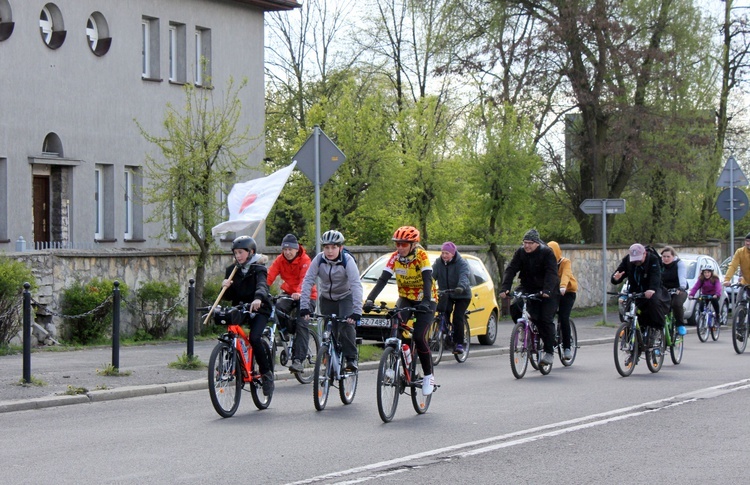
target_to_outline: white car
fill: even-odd
[[[735,300],[735,293],[737,293],[737,289],[728,286],[723,288],[723,292],[725,292],[728,298],[730,304],[729,309],[731,313],[732,308],[732,304]],[[722,262],[720,266],[721,274],[724,275],[727,273],[729,265],[731,262],[732,257],[728,257]],[[733,285],[739,283],[742,275],[740,267],[738,267],[731,279],[730,283]]]

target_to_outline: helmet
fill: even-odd
[[[711,271],[712,273],[714,272],[714,268],[712,266],[708,265],[703,265],[705,266],[701,267],[701,272],[706,271]]]
[[[392,238],[393,241],[400,242],[405,242],[414,243],[420,241],[420,232],[415,227],[411,226],[402,226],[396,230]]]
[[[244,249],[250,252],[252,251],[253,253],[257,252],[257,246],[256,242],[252,237],[248,236],[240,236],[233,240],[232,247],[232,252],[236,249]]]
[[[321,237],[320,241],[321,245],[330,245],[328,244],[342,245],[345,239],[342,233],[336,230],[327,230]]]

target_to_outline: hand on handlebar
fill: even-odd
[[[363,311],[368,313],[372,311],[375,307],[375,306],[372,300],[366,300],[364,304],[363,305]]]

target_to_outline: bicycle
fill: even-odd
[[[641,353],[645,352],[647,367],[654,374],[661,369],[664,358],[664,327],[655,328],[649,327],[642,331],[637,315],[636,299],[645,298],[645,293],[627,293],[625,305],[626,312],[624,317],[626,321],[619,326],[615,334],[614,345],[614,357],[616,369],[621,376],[626,377],[631,375],[640,358]],[[609,294],[620,294],[607,292]]]
[[[297,320],[298,302],[287,296],[278,296],[273,299],[275,304],[269,321],[270,325],[265,328],[263,335],[268,342],[271,349],[271,356],[275,357],[279,351],[279,364],[288,368],[291,364],[296,333],[292,334],[288,333],[288,324]],[[309,331],[308,348],[306,356],[302,361],[304,371],[292,373],[301,384],[307,384],[313,381],[313,372],[320,345],[320,341],[316,328],[311,328],[308,325]],[[278,302],[282,302],[281,306],[292,308],[289,313],[283,311],[277,306]],[[280,324],[279,317],[288,323],[284,325]]]
[[[453,335],[454,337],[453,325],[446,312],[438,312],[427,334],[427,343],[430,348],[433,366],[437,366],[441,361],[443,352],[445,347],[450,348],[454,346]],[[462,352],[453,355],[457,362],[462,363],[466,361],[469,355],[471,335],[468,320],[468,316],[472,313],[484,310],[484,307],[465,311],[464,328],[464,337],[461,343],[463,348]],[[438,295],[447,295],[455,290],[441,290]]]
[[[553,321],[556,329],[556,337],[555,346],[560,360],[563,365],[567,367],[572,365],[577,355],[577,351],[579,347],[577,339],[577,330],[573,319],[569,319],[571,338],[571,344],[570,348],[572,355],[571,359],[568,360],[564,359],[564,347],[559,318],[556,314]]]
[[[732,337],[734,350],[738,354],[742,354],[746,349],[748,338],[748,333],[750,326],[748,323],[748,309],[747,292],[750,286],[737,283],[730,286],[733,288],[741,288],[740,302],[735,302],[733,309]],[[737,293],[734,295],[736,300]]]
[[[413,406],[417,414],[423,414],[427,412],[432,398],[432,393],[426,396],[421,392],[423,379],[419,358],[416,356],[413,333],[413,327],[409,326],[412,314],[420,310],[411,307],[393,308],[388,308],[384,302],[372,311],[379,312],[386,311],[391,324],[391,336],[385,342],[383,351],[378,368],[377,383],[377,402],[379,415],[384,422],[389,422],[393,419],[398,404],[399,396],[409,390]],[[399,330],[409,340],[409,344],[403,343],[399,335]],[[439,385],[434,385],[436,391]]]
[[[325,323],[321,347],[318,353],[313,373],[313,399],[316,410],[321,411],[326,408],[330,389],[338,384],[340,399],[344,405],[351,404],[356,393],[358,381],[358,370],[352,371],[346,370],[343,355],[343,351],[333,327],[334,322],[346,324],[346,318],[339,318],[335,315],[312,314],[311,317],[324,319]],[[357,347],[362,342],[362,338],[356,338]]]
[[[717,342],[720,332],[720,323],[714,310],[712,305],[709,303],[716,297],[713,295],[701,295],[697,298],[693,298],[700,302],[703,306],[703,309],[698,316],[696,326],[698,338],[702,342],[706,342],[710,333],[713,340]]]
[[[511,369],[514,376],[518,379],[524,378],[529,362],[535,370],[539,370],[542,375],[546,375],[550,373],[553,364],[545,364],[541,362],[542,355],[544,351],[541,342],[541,338],[536,325],[532,320],[527,308],[527,304],[528,300],[542,301],[539,293],[531,294],[519,292],[514,292],[514,298],[523,300],[522,315],[514,326],[511,333],[509,350]]]
[[[665,315],[664,336],[664,345],[662,350],[665,351],[668,346],[670,349],[670,353],[671,359],[674,365],[679,365],[682,359],[684,351],[684,335],[679,333],[677,328],[674,324],[674,316],[671,308],[670,311]],[[669,290],[670,295],[676,293],[676,289]]]
[[[268,408],[272,398],[272,393],[266,396],[262,390],[263,380],[248,337],[241,326],[255,315],[249,311],[250,304],[241,304],[234,307],[216,307],[214,314],[214,324],[228,327],[226,332],[218,336],[218,343],[212,351],[209,359],[208,374],[208,388],[212,404],[217,413],[225,418],[233,416],[239,407],[242,390],[248,386],[255,406],[261,410]],[[269,358],[272,373],[274,364],[267,340],[260,340]],[[203,307],[199,311],[208,311],[210,307]]]

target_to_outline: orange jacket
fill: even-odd
[[[562,253],[558,243],[554,241],[550,241],[548,245],[553,251],[558,263],[558,274],[560,278],[560,289],[565,288],[567,292],[576,293],[578,289],[578,283],[572,272],[572,262],[567,258],[562,257]]]
[[[267,281],[269,288],[280,274],[282,282],[280,287],[282,291],[290,295],[294,293],[300,293],[302,282],[311,262],[310,258],[305,251],[302,245],[300,245],[298,254],[293,260],[289,261],[281,254],[275,259],[268,270]],[[317,290],[314,285],[311,294],[311,300],[317,299]]]

